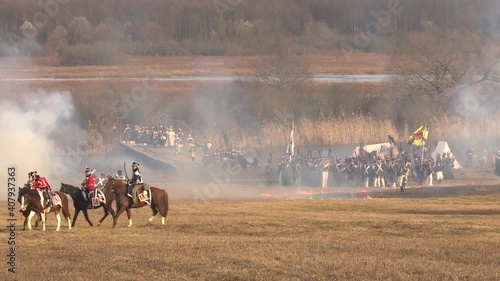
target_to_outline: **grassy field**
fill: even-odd
[[[215,57],[193,56],[179,56],[177,57],[126,57],[121,65],[109,66],[91,66],[61,67],[57,66],[58,57],[12,58],[0,57],[0,78],[46,77],[63,78],[93,78],[98,77],[102,78],[149,77],[192,76],[232,75],[253,75],[262,59],[258,56],[231,56]],[[311,66],[311,72],[317,74],[382,74],[393,73],[388,66],[390,57],[386,55],[376,54],[361,54],[351,55],[348,60],[343,54],[334,54],[330,55],[322,55],[308,56],[308,60]]]
[[[126,216],[121,216],[117,229],[111,229],[111,219],[106,220],[102,226],[90,228],[80,216],[75,229],[68,230],[64,222],[60,232],[55,232],[55,217],[48,215],[48,231],[22,231],[19,219],[16,234],[17,274],[7,274],[6,267],[0,275],[0,280],[279,280],[500,280],[500,192],[493,195],[438,199],[319,200],[280,201],[276,200],[244,201],[211,201],[207,203],[172,200],[169,216],[164,227],[157,218],[151,225],[147,222],[150,212],[146,209],[132,211],[134,226],[127,229]],[[91,212],[91,218],[95,223],[102,214],[101,209]],[[5,238],[8,233],[4,226],[0,231]],[[1,218],[6,225],[6,213],[2,211]],[[9,249],[4,237],[4,254]],[[7,210],[3,201],[0,208]]]

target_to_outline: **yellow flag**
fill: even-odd
[[[424,145],[428,137],[428,130],[426,126],[422,125],[414,132],[409,136],[407,140],[408,144],[415,146],[420,146]]]

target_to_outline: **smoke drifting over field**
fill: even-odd
[[[488,134],[488,132],[498,132],[500,128],[497,117],[500,112],[500,49],[498,48],[500,25],[498,19],[500,8],[500,1],[494,1],[488,9],[483,8],[480,12],[483,22],[487,23],[487,27],[485,31],[493,35],[485,43],[480,46],[479,54],[473,54],[478,58],[473,67],[473,73],[470,73],[471,78],[465,83],[456,86],[451,90],[454,97],[453,108],[453,112],[462,118],[465,122],[474,123],[476,128],[479,128],[474,132],[466,132],[470,135],[476,135],[470,140],[465,142],[461,140],[454,140],[462,150],[469,148],[473,148],[476,152],[476,156],[480,156],[484,153],[491,153],[499,149],[500,139],[493,137],[494,133]],[[455,130],[465,130],[459,125],[462,123],[457,123]],[[477,83],[479,79],[485,80]]]
[[[49,94],[40,92],[38,93],[22,94],[19,99],[16,95],[16,100],[8,99],[13,95],[7,95],[2,97],[0,105],[0,125],[3,131],[2,137],[0,143],[0,149],[3,161],[7,165],[14,165],[17,169],[17,184],[21,186],[27,179],[27,173],[31,171],[37,171],[42,175],[53,181],[59,179],[65,170],[61,163],[65,160],[56,156],[60,150],[57,141],[52,138],[52,135],[59,130],[63,123],[70,121],[73,115],[73,107],[70,94],[66,92]]]

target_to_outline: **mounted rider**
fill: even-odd
[[[89,195],[90,195],[91,192],[94,192],[94,197],[95,195],[96,185],[94,177],[91,175],[96,171],[94,170],[93,170],[88,167],[86,167],[85,171],[85,175],[86,177],[82,183],[81,188],[84,199],[87,201],[89,207],[92,208],[92,201]]]
[[[103,188],[101,187],[104,187],[107,182],[107,178],[105,174],[103,173],[101,173],[100,177],[97,182],[96,186],[99,190]]]
[[[125,176],[124,177],[123,172],[122,170],[118,170],[116,176],[115,174],[115,178],[117,178],[123,181],[126,181],[127,180]]]
[[[133,172],[132,178],[129,183],[129,185],[127,189],[127,196],[132,197],[133,201],[133,206],[135,206],[137,202],[137,196],[133,190],[136,184],[143,184],[142,175],[139,169],[139,163],[133,161],[132,166],[132,174]]]
[[[39,192],[41,192],[43,197],[42,199],[42,206],[43,204],[43,198],[47,201],[47,203],[46,207],[52,207],[53,204],[52,199],[51,192],[52,194],[51,188],[46,178],[41,176],[37,174],[37,171],[33,171],[28,174],[30,179],[30,183],[31,189],[36,190]]]

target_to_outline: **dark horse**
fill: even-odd
[[[128,228],[132,226],[131,213],[130,211],[132,203],[132,198],[126,196],[127,190],[127,184],[121,180],[109,176],[107,184],[102,188],[103,192],[107,192],[111,191],[115,193],[116,199],[117,209],[116,214],[113,218],[113,228],[116,226],[118,217],[126,210],[129,222]],[[153,216],[149,218],[150,223],[159,212],[162,217],[162,224],[165,225],[165,219],[167,215],[168,211],[168,196],[167,192],[163,189],[151,186],[149,189],[152,198],[151,201],[150,206],[153,212]],[[140,208],[146,206],[147,204],[138,200],[135,208]]]
[[[21,211],[24,211],[31,207],[31,211],[28,217],[28,229],[31,230],[31,221],[32,217],[36,214],[40,214],[42,219],[42,230],[46,231],[45,230],[45,214],[53,211],[56,216],[57,222],[57,226],[56,231],[60,230],[61,221],[60,212],[62,211],[63,215],[67,220],[69,229],[71,229],[70,214],[68,206],[68,199],[64,193],[57,191],[55,192],[59,197],[61,201],[61,205],[57,204],[49,208],[45,208],[42,204],[41,198],[43,198],[37,190],[31,190],[29,186],[25,186],[25,187],[19,190],[19,196],[21,196]]]
[[[28,222],[28,217],[32,210],[31,205],[24,210],[20,210],[24,217],[25,218],[23,224],[23,230],[25,230]],[[20,188],[19,187],[18,194],[18,198],[17,200],[20,205],[22,202],[22,197],[21,193],[22,189]],[[35,229],[38,227],[39,223],[41,220],[41,215],[39,214],[37,214],[37,219],[35,223]],[[24,187],[29,189],[29,185],[27,183]]]
[[[88,216],[87,207],[88,203],[83,196],[80,188],[74,186],[69,184],[61,183],[60,191],[69,195],[70,195],[73,201],[75,212],[72,222],[72,227],[74,227],[78,216],[81,210],[84,215],[86,220],[91,227],[93,224],[90,220]],[[94,208],[95,209],[103,207],[104,212],[104,216],[99,220],[99,226],[109,214],[110,212],[113,217],[115,214],[111,206],[111,205],[114,200],[114,195],[110,190],[106,193],[103,192],[105,200],[105,203],[100,202],[100,205]]]

